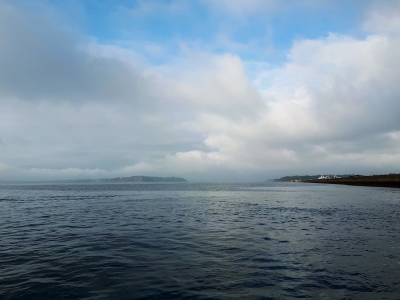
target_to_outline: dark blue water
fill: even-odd
[[[304,184],[120,184],[84,185],[0,185],[0,299],[297,299],[400,299],[400,189]]]

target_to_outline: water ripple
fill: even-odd
[[[375,188],[292,184],[107,184],[99,185],[0,185],[0,299],[263,299],[399,299],[400,273],[400,211],[399,190]]]

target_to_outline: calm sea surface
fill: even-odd
[[[0,185],[0,299],[297,299],[400,299],[400,189],[325,185],[264,183],[260,184],[192,184],[184,184]]]

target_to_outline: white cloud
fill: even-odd
[[[133,175],[180,176],[191,178],[211,178],[212,174],[227,178],[233,173],[247,171],[253,174],[288,172],[318,173],[335,171],[340,173],[368,171],[387,172],[399,167],[400,127],[400,70],[400,35],[394,30],[385,30],[376,20],[385,18],[373,14],[365,24],[375,24],[374,31],[364,39],[332,33],[326,38],[297,40],[293,45],[285,63],[273,69],[267,62],[247,61],[232,53],[214,54],[186,48],[181,55],[160,66],[152,66],[133,51],[113,45],[99,45],[96,41],[84,39],[65,33],[51,19],[37,22],[34,15],[28,15],[8,5],[1,4],[0,43],[7,44],[0,49],[0,179],[49,179],[129,176]],[[251,80],[245,70],[252,69]],[[262,5],[257,0],[248,5]]]
[[[400,89],[396,83],[400,78],[399,60],[395,55],[400,52],[398,36],[372,35],[364,39],[358,39],[342,35],[331,34],[326,38],[315,40],[300,40],[295,43],[288,57],[288,62],[280,68],[261,72],[255,82],[262,95],[250,92],[243,94],[244,108],[234,95],[241,95],[244,85],[252,88],[246,76],[238,76],[241,72],[239,66],[244,63],[237,57],[228,56],[222,57],[216,56],[210,61],[217,60],[226,61],[230,68],[212,68],[213,64],[206,66],[210,73],[199,71],[190,64],[195,80],[188,74],[182,77],[191,81],[182,88],[178,88],[186,80],[174,79],[178,87],[175,91],[199,109],[198,117],[187,124],[190,129],[204,133],[204,144],[212,153],[211,157],[205,152],[192,152],[180,153],[177,158],[191,158],[195,161],[202,161],[203,166],[215,163],[214,157],[218,157],[219,166],[227,168],[262,170],[287,168],[298,169],[335,168],[339,165],[348,171],[351,167],[365,169],[379,169],[399,167],[400,163],[396,149],[399,144],[392,136],[400,127],[400,105],[399,101]],[[230,105],[251,113],[246,115],[251,117],[244,119],[231,118],[236,112],[228,110]],[[214,90],[213,85],[204,85],[208,78],[219,87]],[[374,146],[378,140],[378,147]]]
[[[206,111],[232,118],[254,117],[258,113],[258,109],[264,105],[261,96],[255,88],[248,81],[244,68],[243,63],[238,56],[229,54],[221,55],[196,54],[190,55],[181,63],[173,66],[167,70],[163,69],[165,79],[163,82],[164,86],[161,92],[164,95],[171,101],[177,102],[190,109],[195,109],[202,113]],[[167,91],[174,91],[172,94]]]

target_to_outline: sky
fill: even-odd
[[[262,181],[287,175],[324,174],[378,174],[400,172],[400,1],[348,0],[69,0],[0,0],[0,180],[53,180],[87,178],[106,178],[138,175],[183,177],[191,181]]]

